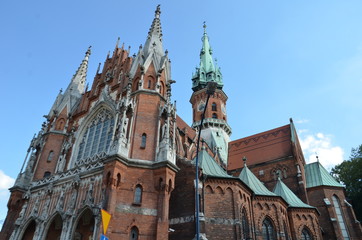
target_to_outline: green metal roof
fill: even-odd
[[[226,171],[208,154],[206,150],[201,150],[199,153],[199,168],[201,168],[204,175],[216,177],[225,178],[234,178],[226,173]],[[196,163],[196,158],[191,162],[194,164]]]
[[[315,208],[311,206],[306,204],[295,195],[279,178],[273,191],[276,195],[280,196],[288,203],[290,207],[311,208]]]
[[[328,172],[319,162],[315,162],[313,163],[308,164],[305,166],[306,184],[307,182],[306,187],[309,188],[319,186],[329,186],[340,187],[344,187],[344,186],[336,181]]]
[[[194,73],[192,78],[193,82],[192,90],[197,91],[206,87],[207,83],[212,81],[217,83],[217,88],[222,89],[223,85],[222,75],[219,67],[217,66],[212,57],[212,49],[209,43],[209,38],[206,32],[206,26],[204,23],[204,33],[202,39],[203,45],[200,54],[200,64],[198,68],[196,68],[196,73]]]
[[[262,195],[273,196],[277,196],[274,193],[269,191],[260,181],[248,168],[245,164],[239,176],[240,180],[246,184],[249,188],[253,190],[256,195]]]

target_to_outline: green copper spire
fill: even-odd
[[[193,83],[192,90],[197,91],[206,87],[207,83],[212,81],[217,82],[217,88],[222,89],[223,86],[222,75],[220,71],[220,68],[215,65],[212,56],[212,48],[210,47],[209,40],[208,36],[206,32],[206,25],[204,21],[204,33],[202,39],[203,45],[200,54],[200,64],[196,71],[193,75],[192,79]]]

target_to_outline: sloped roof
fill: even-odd
[[[344,187],[344,186],[336,181],[328,172],[319,162],[316,162],[308,164],[305,167],[306,183],[306,187],[309,188],[319,186],[329,186],[340,187]]]
[[[199,168],[201,168],[204,175],[215,177],[224,178],[234,178],[226,173],[226,171],[221,167],[219,165],[207,152],[206,150],[201,150],[199,153]],[[196,158],[191,162],[194,164],[196,164]]]
[[[264,132],[229,142],[228,161],[228,170],[232,170],[242,168],[242,162],[241,160],[244,156],[248,158],[249,165],[263,163],[286,157],[293,155],[292,144],[291,128],[290,124],[277,128]]]
[[[246,184],[249,188],[253,190],[256,195],[263,195],[272,196],[276,196],[276,194],[272,192],[269,191],[260,181],[249,169],[245,164],[239,176],[239,179]]]
[[[306,204],[295,195],[279,178],[275,187],[273,191],[276,195],[280,196],[288,203],[290,207],[311,208],[315,208],[311,206]]]

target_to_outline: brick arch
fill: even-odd
[[[227,187],[225,191],[225,195],[227,193],[231,195],[229,196],[233,196],[233,190],[229,187]]]
[[[214,192],[211,186],[209,185],[208,184],[205,188],[205,193],[208,194],[213,194]]]
[[[132,92],[139,90],[139,84],[141,80],[138,76],[133,82],[132,88]]]
[[[268,214],[264,214],[260,216],[257,221],[257,226],[256,224],[257,230],[258,228],[260,232],[262,232],[262,228],[263,222],[266,218],[269,218],[270,219],[272,224],[274,228],[276,233],[279,232],[279,225],[275,224],[278,223],[277,219],[274,219],[276,218]]]
[[[318,239],[318,237],[315,231],[310,230],[313,229],[312,226],[311,226],[308,224],[302,224],[298,226],[297,234],[297,238],[299,239],[301,235],[303,230],[306,229],[308,230],[311,235],[313,239]]]
[[[146,85],[144,87],[147,89],[154,90],[156,85],[156,83],[155,79],[152,75],[148,75],[146,79]]]
[[[56,123],[55,130],[63,130],[65,125],[66,120],[64,118],[61,118],[57,119]]]
[[[268,203],[265,203],[264,205],[266,209],[266,210],[270,211],[270,207]]]
[[[263,210],[263,208],[262,204],[258,203],[257,202],[256,206],[259,210]]]
[[[218,194],[224,194],[224,193],[223,189],[219,186],[217,186],[215,190],[215,193]]]
[[[240,200],[246,200],[242,198],[244,197],[243,196],[240,190],[238,192],[238,196]]]

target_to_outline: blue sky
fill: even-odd
[[[349,157],[350,149],[361,144],[362,123],[362,33],[361,29],[362,15],[362,1],[228,1],[223,5],[221,1],[128,1],[28,1],[15,1],[5,0],[0,2],[0,68],[1,84],[0,105],[2,112],[0,122],[2,136],[0,144],[0,221],[6,216],[6,203],[9,195],[7,190],[12,184],[20,169],[32,136],[39,131],[42,123],[60,89],[65,89],[80,63],[88,46],[92,45],[87,81],[91,84],[99,62],[103,63],[108,52],[113,50],[118,36],[127,48],[130,44],[132,54],[136,52],[140,44],[144,44],[157,4],[161,4],[161,15],[164,48],[168,49],[172,64],[172,78],[178,82],[173,87],[173,99],[177,101],[178,114],[191,125],[191,75],[199,61],[203,21],[206,21],[210,43],[223,75],[225,92],[229,98],[227,103],[228,121],[233,130],[232,140],[247,136],[288,124],[290,116],[294,119],[307,161],[315,160],[315,151],[327,169]]]

